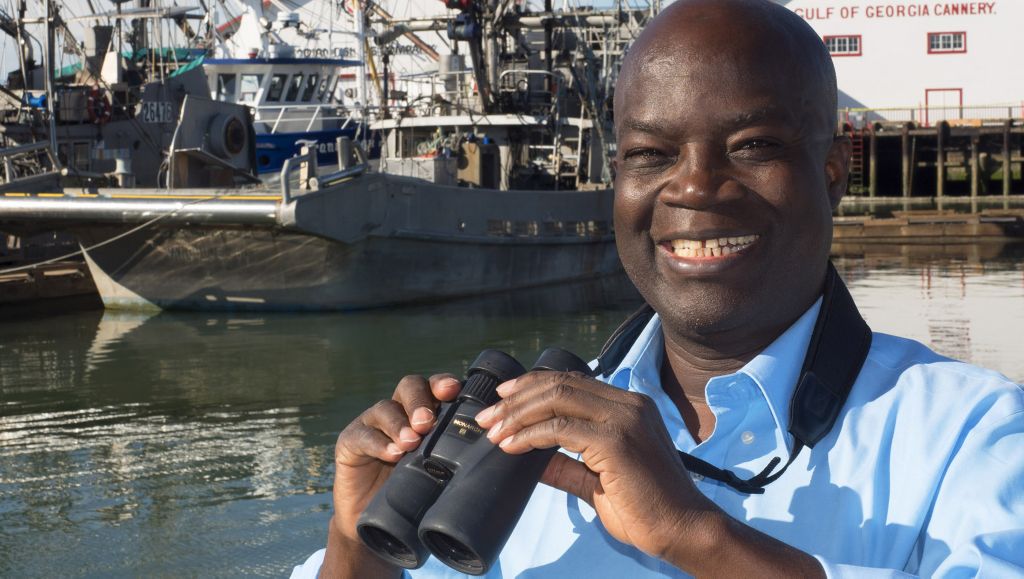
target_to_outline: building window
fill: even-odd
[[[938,33],[928,33],[928,53],[964,53],[967,51],[966,46],[966,32],[938,32]]]
[[[823,40],[829,52],[832,56],[861,56],[861,35],[845,35],[843,36],[825,36]]]

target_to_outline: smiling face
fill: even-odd
[[[754,5],[719,0],[675,3],[656,19],[632,48],[617,86],[615,112],[617,136],[615,222],[618,250],[627,273],[662,318],[668,334],[703,341],[717,335],[742,334],[772,340],[813,303],[822,288],[831,238],[831,211],[845,190],[849,141],[834,138],[834,79],[820,40],[794,15],[774,4]]]

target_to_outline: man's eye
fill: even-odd
[[[739,148],[748,150],[772,148],[779,146],[776,142],[766,139],[751,139],[741,143]]]
[[[628,165],[640,167],[647,167],[659,165],[668,161],[667,155],[655,149],[634,149],[626,152],[624,159]]]
[[[781,153],[783,148],[782,144],[775,140],[763,138],[754,138],[742,141],[732,148],[731,154],[735,157],[752,159],[757,160],[765,160],[773,158]]]

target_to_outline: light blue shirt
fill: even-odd
[[[698,488],[734,518],[818,558],[829,577],[1024,577],[1024,390],[999,374],[939,356],[917,342],[875,332],[868,358],[832,431],[812,449],[804,449],[782,477],[767,486],[763,495],[745,495],[717,482],[694,476]],[[717,418],[713,435],[699,444],[691,437],[677,408],[660,387],[659,370],[663,353],[663,337],[657,316],[650,322],[609,380],[612,385],[652,397],[677,448],[747,478],[761,471],[774,456],[786,461],[793,442],[787,431],[789,403],[820,306],[820,300],[788,330],[737,373],[711,379],[706,386],[707,402]],[[541,484],[488,578],[587,577],[641,578],[686,577],[685,573],[610,537],[586,502]],[[423,568],[406,573],[414,579],[467,577],[431,558]],[[292,577],[314,577],[324,554],[321,550],[296,569]]]

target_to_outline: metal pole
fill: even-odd
[[[1003,127],[1003,144],[1002,155],[1003,159],[1002,166],[1003,196],[1005,197],[1010,195],[1012,175],[1011,151],[1010,142],[1012,120],[1005,120]]]
[[[971,136],[970,145],[970,189],[972,198],[976,198],[979,193],[980,171],[980,166],[978,157],[979,153],[979,135],[976,134]]]
[[[54,74],[53,65],[54,40],[53,19],[51,0],[45,0],[45,16],[46,38],[43,67],[44,75],[44,88],[46,96],[46,106],[49,118],[49,139],[51,148],[56,158],[57,154],[57,140],[54,105],[53,74]],[[55,170],[60,168],[54,166]]]
[[[368,122],[368,103],[369,99],[366,68],[367,62],[365,24],[364,14],[362,8],[363,0],[356,0],[353,4],[353,17],[356,23],[357,47],[357,58],[360,62],[358,87],[360,108],[360,121],[362,123],[359,133],[364,149],[367,145]]]
[[[910,197],[910,174],[911,170],[910,147],[910,137],[909,133],[910,127],[910,123],[904,123],[901,132],[901,152],[902,168],[901,193],[903,197]]]
[[[869,126],[870,131],[869,136],[869,197],[875,197],[877,194],[877,145],[876,128],[873,124]]]
[[[937,140],[936,175],[937,180],[936,185],[936,196],[942,198],[945,193],[945,137],[948,126],[947,122],[943,120],[936,124]]]

